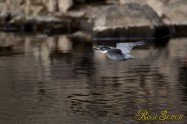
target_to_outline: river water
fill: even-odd
[[[168,121],[165,123],[174,124],[183,124],[187,123],[186,117],[187,113],[187,38],[170,39],[168,43],[163,46],[157,46],[154,42],[147,40],[147,45],[135,48],[131,52],[132,55],[141,56],[144,58],[125,61],[116,61],[108,58],[100,52],[93,51],[92,47],[98,44],[93,41],[89,41],[78,39],[71,39],[64,35],[48,37],[43,35],[30,36],[7,34],[0,34],[0,111],[0,124],[144,124],[161,123],[159,120],[155,121],[138,121],[133,117],[142,109],[150,109],[154,113],[158,113],[165,110],[173,114],[181,114],[185,116],[181,121]],[[104,40],[101,44],[108,44]]]

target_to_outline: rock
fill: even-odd
[[[24,1],[22,0],[8,0],[6,1],[7,7],[7,9],[5,9],[13,15],[17,15],[23,13],[24,13],[24,8],[21,3]]]
[[[44,6],[38,5],[34,6],[33,7],[32,5],[31,10],[32,13],[30,13],[34,16],[37,16],[41,14],[44,9]]]
[[[126,4],[118,6],[118,5],[109,6],[105,7],[101,10],[100,11],[98,17],[96,17],[95,25],[94,26],[94,30],[102,30],[109,29],[124,28],[140,26],[147,26],[151,28],[154,28],[155,26],[159,26],[164,24],[157,14],[152,8],[147,5],[143,5],[131,3],[130,4]]]
[[[107,30],[113,31],[117,29],[118,34],[122,34],[124,32],[133,36],[138,31],[141,35],[141,36],[150,30],[154,31],[155,27],[159,33],[162,28],[157,28],[166,25],[172,28],[173,32],[183,30],[182,34],[185,34],[187,28],[181,29],[183,25],[183,28],[187,23],[187,8],[187,0],[124,0],[63,0],[0,0],[0,24],[10,23],[8,25],[2,26],[1,30],[14,31],[19,30],[18,26],[13,24],[18,24],[19,27],[23,22],[32,21],[41,23],[44,22],[48,24],[49,22],[52,28],[48,28],[46,32],[52,32],[58,30],[57,32],[61,32],[60,29],[68,30],[65,32],[74,32],[74,30],[92,31],[94,27],[94,31]],[[73,18],[68,22],[63,22],[66,18]],[[26,29],[30,29],[31,25],[26,23]],[[150,35],[155,33],[146,33]],[[119,1],[122,5],[118,5]],[[52,25],[55,21],[55,26]],[[42,27],[47,25],[43,24]],[[71,9],[72,5],[74,7]],[[163,35],[164,33],[168,31],[164,31]],[[59,24],[62,22],[63,24]]]
[[[48,6],[48,12],[52,12],[50,13],[57,11],[57,8],[58,4],[57,0],[49,0],[48,3],[47,8]]]
[[[26,19],[29,20],[33,20],[39,22],[59,22],[62,20],[56,17],[50,16],[30,16]]]
[[[187,2],[186,0],[174,1],[170,0],[167,5],[165,5],[164,11],[164,15],[165,17],[164,22],[169,25],[186,25],[187,23],[187,11],[186,6],[187,8]]]
[[[79,31],[77,32],[76,32],[69,36],[72,38],[80,38],[90,40],[91,39],[91,35],[85,32]]]
[[[185,0],[120,0],[121,5],[122,4],[131,3],[137,3],[143,5],[148,5],[153,8],[154,11],[162,18],[163,18],[164,23],[171,25],[172,24],[187,24],[187,14],[186,16],[187,11],[186,6],[187,8],[187,1]]]
[[[3,12],[1,11],[6,10],[7,6],[6,3],[2,2],[0,2],[0,12]]]
[[[72,7],[73,3],[73,0],[58,0],[58,5],[59,11],[63,13],[67,12],[68,9]]]
[[[5,18],[8,16],[7,5],[6,3],[2,2],[0,2],[0,22],[4,22]]]
[[[157,13],[160,17],[163,13],[164,2],[165,3],[169,0],[120,0],[120,3],[123,4],[131,3],[135,3],[143,5],[148,5],[153,8],[154,11],[157,12]]]
[[[72,7],[73,3],[73,0],[49,0],[48,3],[47,7],[48,5],[48,12],[55,12],[60,11],[62,13],[66,13],[69,8]]]
[[[86,15],[84,11],[70,11],[69,13],[68,11],[66,15],[71,17],[78,18],[82,18]]]

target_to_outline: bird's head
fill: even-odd
[[[92,49],[99,51],[103,53],[105,53],[110,49],[112,49],[110,47],[106,46],[98,46]]]

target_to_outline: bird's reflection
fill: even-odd
[[[107,46],[103,45],[101,46],[97,46],[93,49],[96,50],[97,50],[103,53],[110,58],[114,60],[124,61],[126,60],[140,58],[142,57],[133,56],[129,54],[132,48],[136,46],[146,45],[145,44],[147,43],[144,41],[139,41],[137,42],[122,43],[118,43],[117,42],[116,47]]]

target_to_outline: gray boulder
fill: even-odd
[[[164,14],[165,18],[164,21],[166,24],[173,25],[171,24],[178,25],[186,25],[187,23],[187,2],[186,0],[182,0],[174,1],[170,0],[170,2],[169,2],[165,5],[166,7],[164,9]]]
[[[165,6],[168,2],[169,1],[174,1],[172,0],[119,0],[120,2],[120,4],[135,3],[143,5],[149,5],[152,9],[153,7],[153,9],[159,16],[163,16],[162,15],[164,11]]]
[[[102,8],[98,13],[99,13],[95,20],[94,29],[95,30],[102,30],[111,29],[122,28],[135,27],[144,26],[148,27],[153,28],[156,26],[164,25],[162,21],[157,14],[152,8],[147,5],[136,4],[134,3],[129,3],[131,4],[117,5],[107,6]]]
[[[176,25],[183,24],[187,24],[187,8],[187,1],[185,0],[119,0],[121,4],[134,3],[140,4],[143,5],[148,5],[162,18],[165,23],[170,25],[173,24],[178,24]]]

